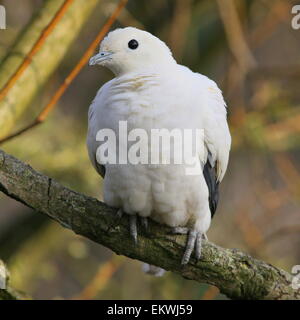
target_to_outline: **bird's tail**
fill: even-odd
[[[148,274],[151,275],[158,277],[159,277],[163,276],[166,271],[163,269],[159,267],[145,263],[143,263],[142,268],[143,271]]]

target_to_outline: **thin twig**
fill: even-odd
[[[188,28],[190,24],[191,18],[191,11],[192,0],[181,1],[183,0],[177,0],[175,3],[174,14],[171,23],[169,37],[169,43],[173,53],[177,60],[181,61],[183,54],[184,47],[186,40],[186,36]]]
[[[5,142],[13,138],[18,136],[43,122],[47,117],[50,111],[52,111],[63,94],[77,76],[81,70],[87,63],[95,50],[110,28],[120,14],[122,10],[128,1],[129,0],[121,0],[116,8],[112,14],[102,28],[94,40],[85,52],[81,59],[66,78],[53,96],[48,103],[39,114],[35,120],[29,125],[14,133],[0,140],[0,144]]]
[[[261,180],[256,183],[256,187],[254,191],[259,201],[265,210],[267,214],[269,217],[273,217],[278,213],[278,209],[288,201],[290,196],[285,187],[280,190],[278,190],[274,189],[270,182],[265,179],[265,177],[260,176]]]
[[[287,22],[290,17],[290,5],[285,2],[278,0],[270,6],[270,1],[264,1],[267,6],[267,15],[263,19],[263,23],[259,24],[250,35],[250,41],[252,49],[256,48],[263,44],[273,33],[280,22]]]
[[[33,46],[29,53],[26,56],[21,64],[16,71],[6,83],[0,91],[0,101],[5,98],[9,91],[31,63],[33,58],[42,47],[46,40],[58,23],[62,18],[67,10],[74,0],[65,0],[61,7],[50,22],[42,32],[40,36]]]
[[[120,257],[113,256],[112,259],[111,259],[100,266],[97,272],[93,278],[88,284],[82,291],[81,293],[73,297],[72,300],[90,300],[94,298],[101,291],[105,288],[109,281],[120,266],[122,261],[118,258]]]
[[[293,234],[300,234],[300,225],[293,225],[289,226],[286,226],[279,229],[275,231],[267,236],[266,235],[265,241],[271,242],[272,241],[277,238],[282,237]]]
[[[256,251],[258,247],[264,243],[264,239],[263,235],[261,231],[255,222],[252,221],[249,213],[248,212],[246,207],[244,207],[243,210],[239,210],[235,216],[235,221],[239,228],[247,245],[251,250],[255,250]]]
[[[218,5],[221,18],[223,22],[230,49],[231,50],[239,65],[241,72],[242,70],[245,74],[257,64],[248,45],[244,35],[243,30],[241,23],[235,4],[233,0],[217,0]]]
[[[292,161],[286,153],[282,154],[279,154],[275,155],[275,162],[277,166],[277,169],[281,177],[285,183],[288,189],[292,194],[294,197],[299,198],[300,177],[300,173],[299,172]]]
[[[218,288],[214,286],[209,286],[201,298],[201,300],[214,300],[220,292]]]

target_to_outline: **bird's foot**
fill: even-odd
[[[148,228],[148,218],[146,217],[142,217],[140,218],[141,222],[141,223],[143,227],[147,232]]]
[[[137,243],[137,234],[138,236],[137,229],[137,219],[138,221],[137,215],[129,215],[130,234],[132,237],[136,245]],[[144,229],[147,230],[148,230],[148,218],[144,217],[140,217],[140,222]]]
[[[138,235],[137,228],[138,230],[137,225],[138,216],[134,214],[130,214],[129,217],[129,226],[130,234],[136,245],[137,241],[137,236]],[[140,217],[140,220],[141,224],[145,230],[148,230],[148,218],[144,217]],[[123,211],[122,209],[119,209],[117,213],[118,217],[120,218],[122,217],[124,212]]]
[[[195,230],[196,229],[191,229],[184,227],[175,227],[177,228],[173,228],[173,233],[176,234],[187,234],[188,238],[186,248],[184,254],[182,258],[181,264],[184,265],[188,264],[189,261],[191,256],[192,252],[195,251],[195,255],[197,260],[200,260],[201,255],[202,243],[202,238],[206,239],[207,241],[207,237],[206,234],[200,232]]]
[[[117,216],[120,220],[122,218],[123,214],[123,210],[121,209],[120,208],[117,212]]]
[[[136,245],[137,241],[137,219],[136,215],[130,215],[129,218],[129,222],[130,234],[133,239]]]

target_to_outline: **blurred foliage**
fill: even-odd
[[[226,247],[238,247],[289,271],[293,265],[299,263],[299,209],[300,187],[299,165],[300,95],[299,89],[300,65],[300,32],[291,28],[291,6],[295,1],[281,0],[233,0],[238,20],[233,23],[220,13],[220,6],[217,0],[138,0],[130,0],[115,26],[137,26],[153,33],[167,43],[171,48],[177,61],[214,79],[222,89],[229,108],[229,118],[233,141],[233,149],[227,175],[222,185],[220,204],[208,235],[210,240]],[[0,195],[0,257],[4,258],[12,273],[12,285],[35,298],[64,299],[88,298],[98,299],[224,299],[216,290],[169,273],[164,278],[152,278],[142,273],[140,263],[121,257],[116,258],[110,251],[76,235],[39,216],[12,200]],[[113,76],[105,69],[85,67],[45,123],[8,143],[3,148],[38,169],[74,189],[101,199],[101,180],[89,162],[85,145],[88,107],[99,87]],[[81,56],[113,9],[116,1],[99,1],[99,5],[61,64],[16,127],[29,122],[36,116]],[[0,59],[5,55],[21,31],[40,7],[43,0],[9,0],[0,1],[7,8],[8,30],[0,30]],[[245,64],[245,49],[254,59],[255,64]],[[222,9],[232,14],[230,7]]]

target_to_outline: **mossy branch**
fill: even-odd
[[[68,189],[52,179],[37,172],[29,166],[0,150],[0,190],[9,196],[19,201],[41,213],[45,214],[71,230],[111,249],[117,253],[152,264],[177,273],[188,279],[194,280],[214,285],[218,287],[222,293],[233,299],[270,299],[274,300],[291,299],[300,299],[300,289],[294,290],[291,284],[292,280],[292,275],[265,262],[257,260],[247,254],[235,249],[225,249],[208,242],[204,242],[202,257],[198,263],[193,257],[187,266],[182,267],[180,263],[186,240],[186,236],[180,235],[172,235],[169,228],[150,221],[148,232],[144,232],[142,228],[139,228],[138,245],[134,243],[129,235],[127,217],[117,218],[116,210],[95,199]]]

